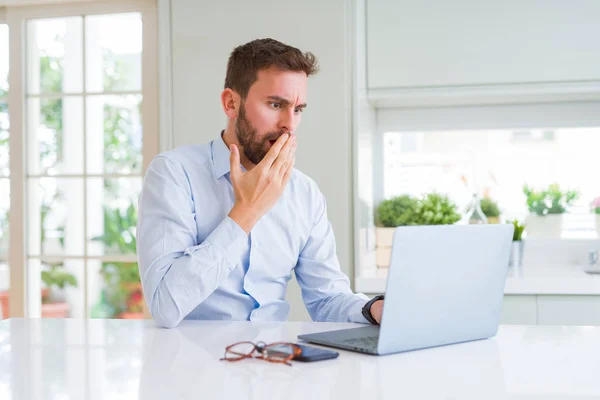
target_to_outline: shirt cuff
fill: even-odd
[[[234,220],[227,216],[205,240],[216,248],[228,262],[233,269],[239,262],[241,253],[245,250],[248,244],[248,236],[246,233]],[[202,245],[198,246],[186,249],[185,253],[189,254]]]
[[[364,301],[365,302],[361,301],[357,302],[350,310],[349,314],[349,318],[350,322],[360,323],[365,324],[372,324],[363,316],[362,311],[362,309],[369,300],[368,299]]]

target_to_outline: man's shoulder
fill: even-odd
[[[207,162],[211,160],[211,142],[208,143],[180,146],[174,149],[163,152],[155,157],[157,159],[165,159],[169,161],[173,164],[185,170],[189,168],[198,168],[207,164]]]
[[[210,159],[211,155],[211,142],[206,143],[180,146],[174,149],[163,152],[158,155],[158,157],[164,157],[174,162],[179,162],[183,160],[187,160],[192,159],[198,162],[202,163]]]

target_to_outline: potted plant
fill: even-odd
[[[500,222],[499,218],[501,214],[498,204],[493,200],[487,197],[481,198],[480,206],[482,211],[487,218],[488,223],[496,224]]]
[[[514,225],[514,229],[513,236],[509,261],[509,265],[514,266],[520,266],[522,262],[523,256],[523,250],[524,246],[522,238],[523,232],[525,228],[525,225],[521,223],[516,219],[515,220],[506,222]]]
[[[142,290],[141,283],[137,282],[138,283],[132,283],[128,285],[127,284],[123,285],[126,292],[125,306],[126,306],[125,310],[120,313],[119,317],[123,319],[143,319],[143,305],[144,299]]]
[[[545,237],[560,237],[562,229],[562,214],[566,212],[568,208],[573,202],[579,198],[579,192],[575,190],[569,190],[563,191],[558,184],[551,184],[546,189],[540,190],[536,190],[526,185],[523,187],[523,191],[526,196],[526,203],[530,214],[526,218],[528,238]]]
[[[66,271],[63,267],[58,264],[52,264],[48,269],[41,272],[41,278],[44,284],[42,291],[42,295],[41,316],[45,318],[64,318],[68,317],[69,309],[68,303],[64,300],[64,289],[68,286],[77,287],[77,281],[74,275]]]
[[[592,213],[595,214],[595,222],[597,235],[600,237],[600,197],[597,197],[592,201],[590,205]]]
[[[117,318],[134,319],[139,319],[143,318],[143,297],[142,290],[137,263],[111,262],[113,263],[103,263],[101,267],[101,272],[107,285],[107,302],[114,312],[113,316]]]
[[[7,264],[0,262],[0,320],[8,318],[9,314],[9,293],[8,291],[10,282],[9,281],[9,269]],[[2,212],[0,209],[0,254],[6,255],[8,252],[8,212]],[[0,139],[0,146],[2,143],[2,139]]]
[[[377,267],[388,267],[390,262],[393,233],[397,226],[418,225],[430,225],[453,224],[459,221],[461,217],[457,210],[457,206],[446,196],[436,193],[430,193],[421,198],[415,198],[407,195],[401,196],[382,202],[378,207],[376,211],[376,224],[378,225],[377,240]]]
[[[412,225],[440,225],[453,224],[459,221],[461,217],[457,210],[457,205],[450,200],[447,196],[436,193],[431,193],[418,200],[415,210]]]
[[[9,317],[9,290],[10,282],[9,269],[7,263],[0,262],[0,320],[5,319]],[[4,212],[0,209],[0,255],[7,255],[9,247],[8,239],[9,233],[8,229],[9,215],[8,211]],[[0,145],[6,144],[8,139],[3,139],[0,136]],[[7,141],[3,144],[3,140]]]
[[[101,274],[104,279],[106,290],[105,300],[114,312],[114,317],[118,318],[139,319],[143,318],[143,295],[137,263],[125,262],[106,262],[101,265]],[[126,209],[104,207],[104,234],[91,240],[103,242],[106,252],[120,254],[136,254],[136,241],[135,230],[137,222],[137,213],[134,200]]]
[[[417,199],[408,195],[403,195],[382,201],[378,206],[375,213],[376,235],[376,262],[379,267],[385,267],[389,266],[393,236],[396,226],[414,225],[413,220],[417,203]]]

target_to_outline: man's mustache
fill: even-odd
[[[268,134],[264,141],[268,141],[280,139],[278,138],[285,133],[289,133],[285,131],[280,131],[280,132]]]

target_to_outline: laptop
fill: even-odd
[[[301,335],[297,339],[318,344],[375,355],[383,355],[438,346],[489,338],[496,335],[498,329],[514,226],[510,224],[486,224],[482,225],[450,225],[397,227],[394,233],[381,325]]]

